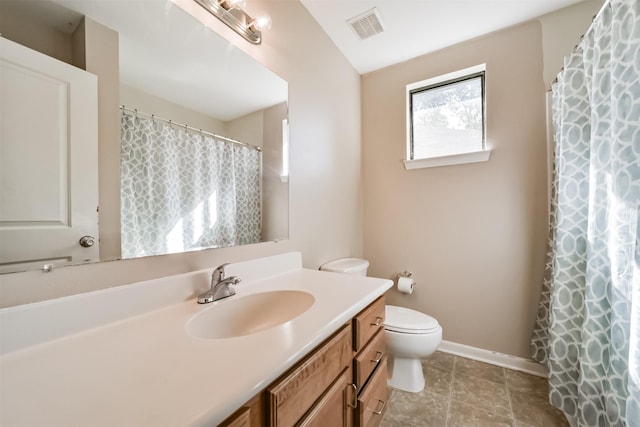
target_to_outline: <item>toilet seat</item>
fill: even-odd
[[[385,308],[385,321],[384,325],[386,330],[395,332],[411,334],[426,334],[433,333],[441,329],[439,324],[436,319],[421,312],[403,307],[388,305]]]

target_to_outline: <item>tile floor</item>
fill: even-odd
[[[452,355],[438,351],[422,362],[427,385],[421,393],[408,393],[393,389],[390,402],[381,424],[382,427],[419,426],[432,427],[542,427],[569,426],[563,414],[547,402],[547,383],[546,379]]]

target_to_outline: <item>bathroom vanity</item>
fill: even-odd
[[[348,322],[331,337],[315,349],[293,368],[280,377],[263,392],[257,395],[224,422],[222,426],[365,426],[369,427],[378,425],[386,408],[390,393],[387,384],[387,377],[384,334],[384,295]]]
[[[208,304],[197,304],[195,298],[209,287],[211,269],[38,303],[0,310],[1,355],[0,360],[0,424],[4,426],[37,425],[147,426],[284,425],[375,425],[381,417],[387,397],[384,345],[384,292],[392,286],[392,281],[302,269],[300,253],[287,254],[228,265],[226,274],[241,277],[235,296]]]

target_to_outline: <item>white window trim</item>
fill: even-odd
[[[477,65],[453,72],[406,85],[406,156],[404,161],[405,169],[408,170],[422,168],[446,166],[488,161],[490,157],[491,149],[487,148],[485,140],[485,148],[479,151],[458,153],[449,155],[416,159],[410,159],[410,153],[411,117],[410,104],[411,91],[422,87],[429,86],[477,73],[486,72],[486,63]]]
[[[471,163],[484,162],[488,161],[490,157],[491,151],[490,149],[485,149],[479,151],[454,154],[444,156],[432,157],[410,160],[403,160],[406,171],[407,170],[455,165]]]
[[[289,173],[290,167],[289,163],[290,139],[289,125],[288,118],[282,120],[282,169],[280,179],[282,183],[287,183],[289,179]]]

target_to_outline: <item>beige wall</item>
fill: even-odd
[[[176,123],[187,124],[191,127],[222,135],[224,136],[226,131],[226,123],[205,114],[199,112],[171,102],[128,85],[120,83],[119,103],[130,109],[136,109],[142,112],[155,115],[166,119],[170,119]]]
[[[263,143],[264,111],[260,109],[260,111],[253,112],[237,118],[226,123],[226,132],[224,136],[251,144],[257,146],[262,147]]]
[[[411,270],[417,283],[416,291],[410,297],[393,291],[388,294],[389,303],[411,307],[434,316],[442,326],[445,340],[523,357],[527,356],[528,333],[532,326],[543,268],[546,236],[546,162],[543,66],[540,23],[529,23],[362,76],[364,191],[365,196],[364,253],[371,263],[370,275],[391,278],[398,272]],[[486,93],[487,143],[493,152],[489,162],[406,171],[402,163],[405,153],[405,85],[486,62]]]
[[[85,69],[98,76],[98,92],[99,172],[99,219],[100,241],[100,259],[110,260],[119,258],[121,245],[120,232],[120,124],[119,97],[119,36],[117,32],[89,18],[85,18],[74,36],[75,44],[83,46],[85,50],[82,62]],[[79,36],[80,32],[84,33],[84,37]]]
[[[289,241],[263,243],[239,247],[62,268],[47,274],[37,271],[0,276],[0,304],[7,306],[118,285],[191,270],[216,266],[224,262],[232,262],[294,250],[302,250],[304,266],[315,268],[323,261],[337,256],[362,256],[362,213],[360,167],[360,77],[299,2],[294,0],[273,1],[257,0],[251,3],[250,12],[262,7],[272,18],[272,29],[265,33],[263,45],[252,46],[219,22],[210,21],[215,30],[267,66],[289,82],[289,102],[291,134],[290,223]],[[186,2],[188,7],[204,10],[192,1]]]
[[[282,179],[283,129],[282,121],[287,117],[287,103],[282,103],[264,110],[263,149],[263,159],[262,218],[262,240],[276,240],[288,235],[288,213],[285,209],[288,205],[288,179]]]
[[[594,17],[598,12],[605,0],[584,0],[573,5],[543,16],[539,18],[542,26],[542,38],[544,57],[544,79],[547,87],[549,87],[563,66],[563,60],[564,56],[571,52],[579,42],[581,37],[585,32]]]
[[[17,2],[0,2],[0,34],[4,37],[18,43],[44,53],[52,57],[67,63],[72,63],[73,57],[73,52],[71,42],[71,35],[58,30],[40,22],[34,22],[30,15],[27,19],[24,11]]]
[[[277,72],[287,70],[281,76],[289,82],[289,108],[291,156],[289,191],[290,199],[289,220],[289,233],[302,253],[304,266],[314,268],[331,259],[348,256],[362,256],[362,207],[360,105],[360,77],[298,1],[281,1],[259,0],[247,7],[251,12],[263,9],[278,15],[267,35],[271,43],[263,50],[245,44]],[[274,33],[273,29],[281,25],[287,30]]]
[[[392,278],[398,272],[411,269],[418,284],[411,297],[391,290],[388,297],[391,303],[415,308],[436,317],[444,327],[444,340],[528,358],[528,343],[535,317],[542,275],[547,231],[547,173],[544,95],[563,63],[563,57],[573,49],[602,4],[602,0],[589,0],[541,17],[537,20],[372,73],[362,77],[363,170],[365,199],[364,254],[371,262],[370,275]],[[487,163],[405,171],[401,162],[405,154],[404,85],[477,64],[487,62],[487,140],[494,153]]]

